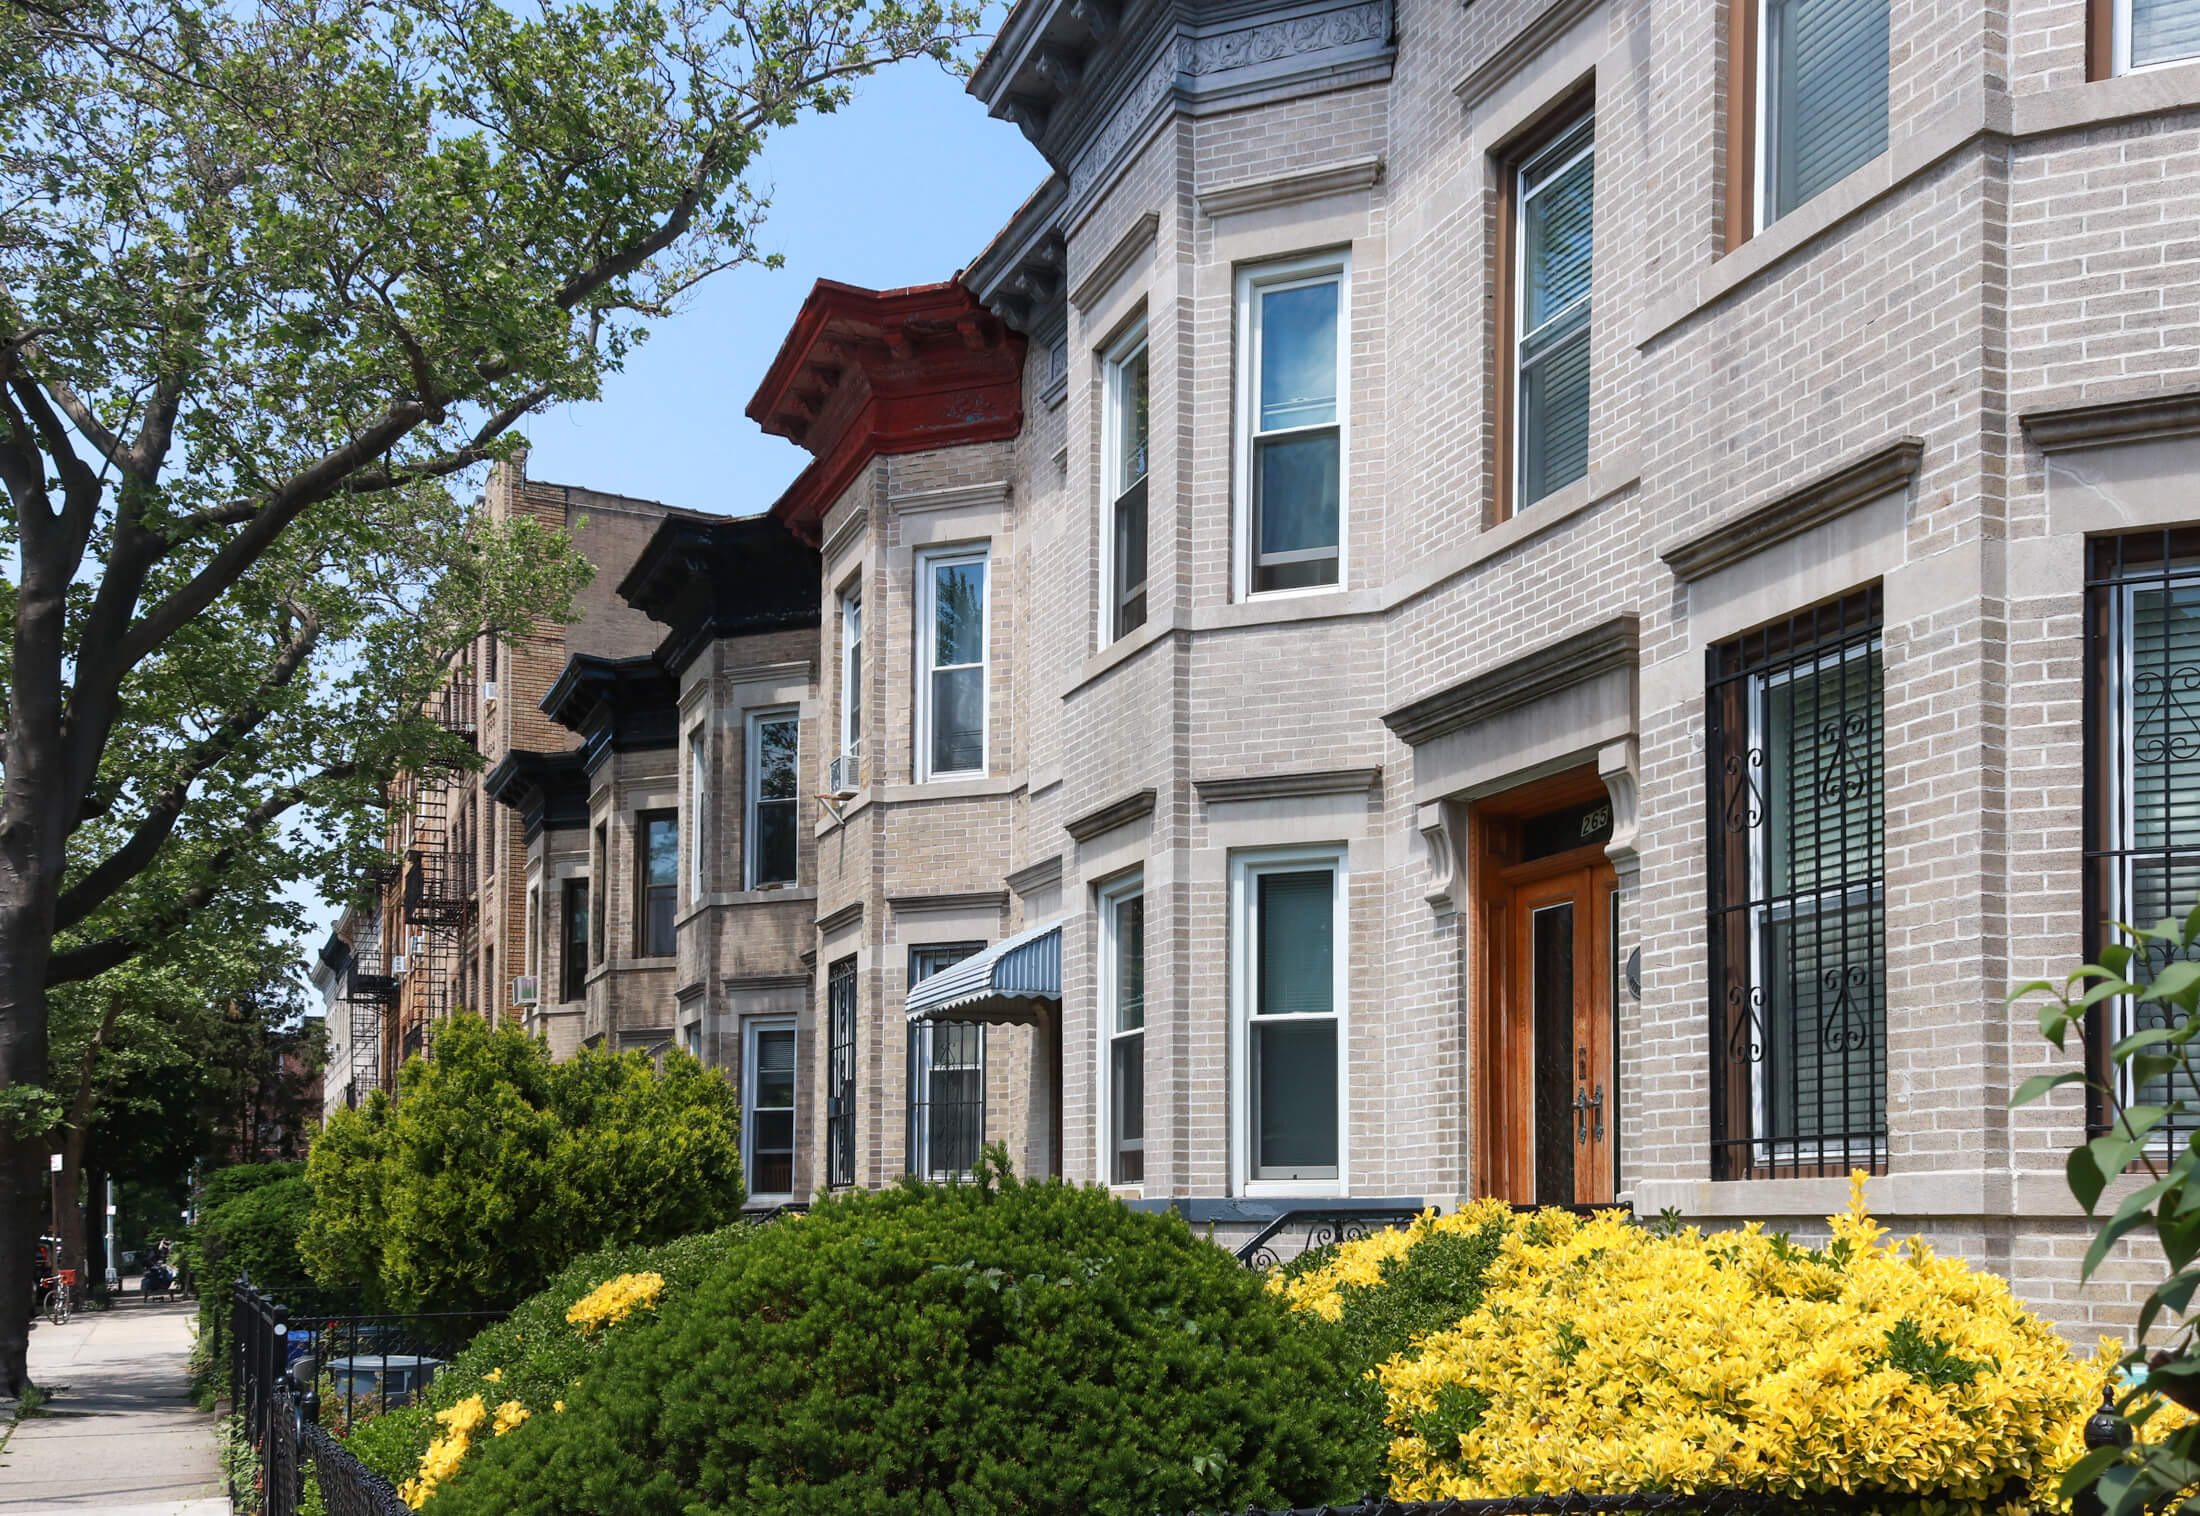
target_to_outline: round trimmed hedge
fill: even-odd
[[[481,1444],[427,1506],[431,1516],[689,1516],[699,1513],[982,1513],[1076,1510],[1102,1515],[1313,1504],[1357,1495],[1374,1478],[1382,1446],[1353,1402],[1334,1327],[1293,1316],[1279,1297],[1177,1218],[1133,1212],[1099,1189],[1018,1180],[990,1153],[973,1182],[849,1195],[756,1234],[653,1320],[614,1336],[555,1411]]]

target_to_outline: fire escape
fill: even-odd
[[[470,839],[452,835],[452,811],[464,792],[470,772],[461,765],[435,765],[400,777],[396,799],[409,820],[409,837],[401,859],[400,918],[404,935],[404,972],[412,993],[406,998],[390,1082],[394,1084],[395,1066],[414,1053],[430,1058],[435,1030],[451,1013],[462,932],[475,913],[475,854]],[[440,726],[471,741],[476,739],[478,692],[470,658],[457,665],[427,712]]]
[[[345,984],[345,1010],[349,1020],[350,1084],[354,1091],[371,1090],[381,1084],[382,1046],[386,1026],[397,1005],[398,987],[389,967],[382,940],[382,921],[379,909],[362,927],[353,946]],[[374,880],[378,890],[386,888],[392,876]]]

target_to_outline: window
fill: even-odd
[[[752,1197],[784,1198],[793,1194],[796,1081],[796,1030],[792,1020],[752,1020],[746,1023],[743,1063],[744,1169]]]
[[[1135,880],[1104,893],[1100,898],[1103,1060],[1105,1131],[1103,1139],[1109,1182],[1119,1185],[1143,1184],[1144,1057],[1143,1050],[1144,904],[1141,883]]]
[[[1734,69],[1729,85],[1730,176],[1727,215],[1730,247],[1781,218],[1886,150],[1888,133],[1890,0],[1736,0],[1731,9],[1735,31],[1729,47]]]
[[[2112,71],[2119,74],[2145,70],[2200,58],[2200,0],[2092,0],[2109,27]]]
[[[1843,1175],[1855,1167],[1884,1168],[1886,1063],[1881,650],[1877,588],[1820,606],[1712,649],[1708,656],[1711,947],[1714,1178]]]
[[[827,1184],[836,1188],[855,1184],[855,1144],[857,961],[853,956],[833,962],[828,968],[827,989],[828,1050],[827,1087]]]
[[[2088,959],[2110,944],[2099,924],[2109,920],[2147,927],[2167,917],[2183,918],[2200,892],[2200,707],[2190,697],[2200,686],[2200,530],[2182,529],[2097,539],[2088,544],[2088,660],[2087,889]],[[2137,1085],[2106,1056],[2115,1042],[2139,1032],[2182,1025],[2184,1016],[2167,1003],[2118,1001],[2094,1017],[2088,1028],[2089,1053],[2097,1079],[2119,1081],[2118,1098],[2126,1104],[2200,1100],[2200,1089],[2170,1089],[2168,1075]],[[2152,943],[2130,965],[2127,978],[2147,982],[2172,961],[2172,948]],[[2171,1144],[2180,1146],[2195,1126],[2191,1115],[2173,1118]],[[2088,1119],[2097,1132],[2105,1131],[2112,1112],[2097,1097]]]
[[[794,711],[752,715],[749,720],[748,773],[748,860],[749,888],[796,882],[798,860],[797,831],[798,717]]]
[[[561,908],[561,1000],[569,1002],[582,999],[590,960],[590,945],[593,939],[590,912],[590,883],[585,878],[564,881]]]
[[[863,610],[860,586],[855,586],[843,596],[841,610],[842,665],[839,745],[840,757],[839,772],[829,776],[829,785],[835,792],[850,793],[862,787],[861,755],[863,676]]]
[[[710,792],[704,729],[699,726],[689,734],[687,746],[689,775],[690,820],[689,833],[689,891],[691,905],[702,905],[708,893],[708,875],[705,850],[709,827]]]
[[[1148,347],[1142,330],[1127,341],[1107,364],[1105,421],[1106,495],[1109,501],[1109,540],[1107,552],[1109,597],[1106,612],[1109,641],[1121,637],[1145,623],[1148,567]]]
[[[607,823],[599,823],[594,830],[590,874],[594,879],[608,879],[609,832]],[[606,937],[603,918],[608,911],[597,911],[593,917],[585,917],[589,934],[589,961],[593,966],[604,963],[606,952]]]
[[[1347,404],[1342,357],[1348,349],[1347,259],[1339,256],[1248,270],[1238,278],[1239,408],[1236,493],[1244,512],[1238,579],[1241,594],[1331,586],[1340,583]]]
[[[1520,163],[1513,177],[1512,227],[1519,247],[1510,272],[1512,334],[1508,400],[1516,414],[1511,502],[1522,509],[1586,475],[1588,466],[1594,163],[1594,118],[1582,118]]]
[[[538,976],[541,972],[539,943],[541,900],[540,886],[531,884],[527,891],[523,935],[523,950],[524,974]]]
[[[646,812],[637,817],[639,851],[636,952],[641,956],[667,956],[676,952],[675,925],[677,910],[678,846],[677,815],[671,812]]]
[[[981,1025],[930,1021],[911,1024],[908,1031],[906,1170],[925,1179],[940,1180],[965,1175],[973,1168],[983,1143],[985,1107],[985,1028]],[[911,949],[909,982],[913,985],[983,949],[981,943],[918,946]]]
[[[986,610],[987,552],[983,549],[922,557],[919,561],[922,677],[920,692],[920,745],[927,778],[983,773],[986,767]]]
[[[1344,859],[1339,849],[1243,856],[1233,864],[1233,1006],[1239,1032],[1234,1049],[1236,1086],[1242,1093],[1243,1177],[1250,1181],[1332,1181],[1342,1189],[1342,1021],[1345,1004]]]

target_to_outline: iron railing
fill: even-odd
[[[1303,1252],[1365,1237],[1382,1230],[1411,1224],[1421,1213],[1420,1209],[1393,1207],[1359,1207],[1342,1205],[1291,1209],[1277,1216],[1234,1252],[1238,1262],[1251,1269],[1264,1272]],[[1287,1254],[1278,1251],[1277,1241],[1284,1233],[1303,1228],[1306,1234],[1298,1251]]]

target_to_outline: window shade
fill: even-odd
[[[1786,214],[1885,150],[1887,141],[1889,45],[1889,0],[1768,0],[1766,11],[1770,104],[1768,221]]]
[[[1259,943],[1259,1015],[1330,1014],[1333,1010],[1333,874],[1327,870],[1258,875]]]
[[[1521,254],[1518,352],[1519,440],[1519,505],[1526,506],[1582,477],[1587,472],[1590,383],[1589,329],[1593,242],[1594,161],[1591,122],[1584,121],[1523,167],[1519,174]]]
[[[2130,66],[2141,68],[2200,56],[2200,0],[2130,0]]]

